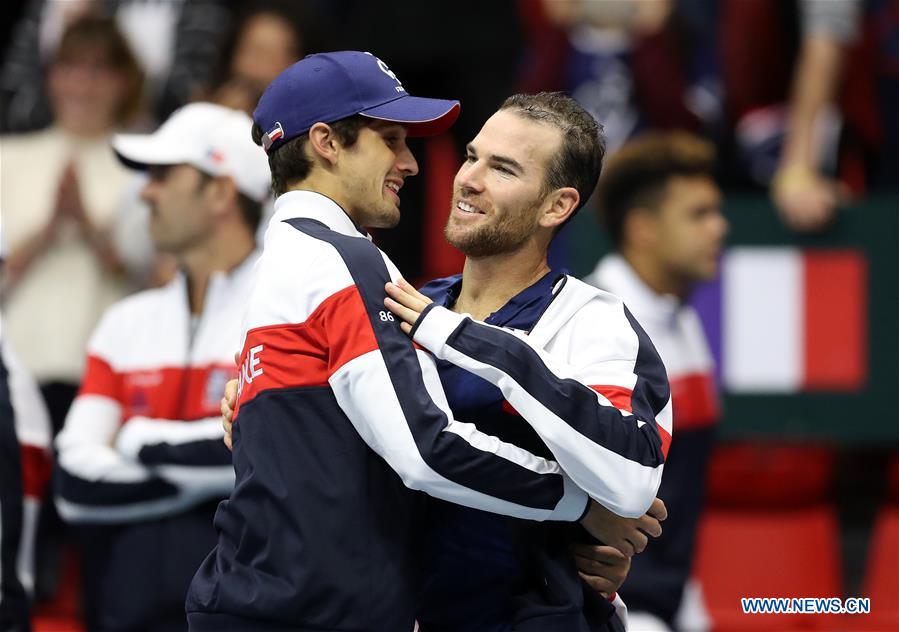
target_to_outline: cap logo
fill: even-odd
[[[391,71],[385,62],[373,55],[369,52],[364,53],[371,56],[375,59],[380,70],[396,82],[395,90],[398,92],[406,92],[400,81],[393,71]]]
[[[220,164],[224,162],[225,158],[224,154],[217,150],[210,147],[207,152],[207,156],[210,161],[216,164]]]
[[[282,125],[280,122],[276,122],[274,127],[262,136],[262,142],[264,150],[268,152],[273,144],[279,139],[283,137],[284,133]]]

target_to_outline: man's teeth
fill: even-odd
[[[461,201],[456,205],[460,210],[466,213],[482,214],[484,212],[463,201]]]
[[[400,188],[398,184],[391,182],[387,182],[385,186],[393,191],[393,192],[398,193],[399,189]]]

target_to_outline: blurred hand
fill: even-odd
[[[70,162],[64,171],[58,188],[56,214],[51,220],[51,224],[58,225],[66,220],[74,221],[86,243],[91,247],[100,262],[110,271],[114,273],[123,273],[125,268],[112,241],[106,231],[94,225],[90,219],[83,204],[81,193],[74,162]]]
[[[65,168],[57,190],[57,202],[55,212],[56,218],[69,218],[78,224],[82,229],[87,230],[90,226],[82,201],[81,193],[74,162],[70,162]]]
[[[222,425],[225,433],[223,440],[229,450],[233,450],[232,435],[232,421],[233,413],[237,403],[238,379],[232,379],[226,383],[224,394],[220,404],[220,409],[222,417]],[[235,364],[239,366],[239,354],[236,352],[234,358]]]
[[[54,243],[62,226],[71,220],[81,227],[79,217],[84,215],[74,163],[70,162],[66,167],[57,188],[56,207],[46,224],[34,233],[12,245],[4,261],[3,274],[0,278],[0,292],[6,293],[16,286],[34,262],[44,254]]]
[[[624,582],[630,569],[631,559],[612,546],[596,545],[573,545],[571,549],[579,575],[590,588],[603,597],[608,599],[612,594],[616,593]]]
[[[837,181],[827,179],[810,169],[800,166],[784,167],[776,174],[772,182],[771,195],[784,223],[790,228],[797,231],[815,231],[824,229],[833,221],[838,204],[848,199],[848,191],[844,184]]]
[[[647,513],[639,518],[625,518],[614,513],[592,500],[587,513],[581,521],[582,526],[593,536],[605,544],[613,547],[629,558],[642,552],[648,544],[648,537],[658,538],[662,532],[661,522],[667,518],[667,510],[662,500],[656,497]]]

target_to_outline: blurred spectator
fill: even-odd
[[[774,201],[787,225],[797,230],[821,228],[829,222],[839,201],[848,194],[845,186],[823,175],[817,154],[820,150],[821,139],[816,138],[815,130],[820,128],[819,121],[835,103],[849,45],[858,37],[861,13],[859,0],[802,0],[801,5],[802,42],[792,82],[791,95],[786,114],[786,132],[777,170],[773,176],[771,190]]]
[[[879,81],[891,74],[894,94],[899,83],[889,60],[897,58],[895,42],[899,34],[894,0],[801,0],[790,2],[725,0],[721,12],[721,53],[729,116],[735,128],[736,147],[740,163],[754,182],[771,187],[772,198],[787,226],[797,230],[820,230],[830,224],[839,203],[864,192],[869,182],[882,185],[869,163],[873,155],[881,151],[884,140],[895,145],[885,153],[899,156],[896,140],[887,133],[895,117],[888,96],[878,95]],[[750,56],[745,53],[763,38],[766,46],[756,47]]]
[[[321,16],[309,8],[309,3],[296,0],[264,0],[245,3],[236,18],[233,33],[226,44],[219,68],[213,81],[213,86],[209,100],[251,114],[262,92],[280,72],[309,53],[323,51],[329,32]]]
[[[83,588],[89,629],[167,631],[187,629],[184,601],[189,582],[217,539],[212,520],[217,503],[228,495],[235,480],[230,455],[224,444],[218,404],[227,379],[235,373],[234,354],[239,348],[242,316],[256,255],[254,236],[271,180],[265,155],[250,139],[251,120],[244,113],[208,103],[195,103],[178,110],[154,135],[117,135],[112,143],[123,164],[150,172],[141,196],[151,207],[150,230],[157,250],[176,256],[182,271],[166,286],[136,294],[108,308],[91,339],[83,384],[57,440],[60,469],[55,488],[58,512],[66,520],[83,526]]]
[[[231,17],[228,3],[224,0],[169,0],[162,2],[148,2],[144,0],[30,0],[23,17],[15,27],[0,70],[0,132],[24,132],[42,128],[52,122],[52,112],[44,86],[45,65],[51,60],[65,30],[78,18],[91,13],[113,16],[129,43],[147,78],[145,97],[151,117],[164,117],[178,106],[197,96],[201,87],[207,84],[219,58]]]
[[[0,339],[0,509],[0,622],[0,630],[11,632],[25,632],[29,630],[29,602],[33,595],[34,580],[35,539],[39,512],[50,474],[50,451],[51,431],[48,413],[36,385],[9,349],[5,340]]]
[[[800,3],[801,45],[793,74],[791,94],[785,113],[785,135],[777,169],[771,181],[773,199],[787,225],[798,230],[819,229],[828,224],[840,199],[846,197],[847,192],[844,186],[822,174],[821,151],[835,152],[835,138],[828,143],[819,137],[829,124],[823,118],[833,114],[832,110],[836,101],[849,46],[857,39],[860,27],[861,8],[859,0],[804,0]]]
[[[607,162],[600,180],[597,197],[601,220],[612,239],[617,252],[604,257],[585,281],[620,296],[652,340],[667,369],[671,390],[675,430],[658,495],[670,510],[661,537],[632,559],[631,573],[619,592],[628,606],[631,630],[665,630],[675,625],[675,617],[682,603],[694,598],[693,591],[685,598],[685,589],[691,571],[695,536],[703,502],[707,469],[714,441],[714,428],[720,416],[712,357],[696,311],[686,303],[696,283],[714,278],[728,225],[720,210],[722,195],[714,179],[715,153],[712,145],[686,132],[649,133],[623,145]],[[680,627],[695,632],[703,628],[700,621],[692,621]]]
[[[593,113],[605,126],[610,151],[645,129],[683,129],[713,133],[720,124],[721,108],[714,43],[714,5],[704,0],[674,2],[670,0],[613,0],[598,2],[587,0],[544,0],[545,11],[553,22],[568,29],[571,52],[566,64],[566,83],[573,96]]]
[[[125,41],[111,19],[88,14],[74,22],[63,35],[60,46],[48,70],[48,91],[55,124],[44,131],[18,136],[3,137],[0,145],[3,167],[0,175],[4,238],[9,251],[3,282],[5,299],[7,336],[41,386],[56,430],[60,425],[80,381],[87,337],[103,310],[127,291],[118,255],[109,235],[128,172],[118,164],[108,145],[113,130],[129,117],[139,103],[141,72]]]

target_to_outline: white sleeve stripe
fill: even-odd
[[[480,366],[474,371],[470,359],[455,350],[449,350],[446,354],[447,360],[474,372],[500,388],[507,400],[535,429],[573,480],[593,498],[612,511],[625,517],[641,517],[649,507],[661,481],[663,465],[649,467],[624,457],[588,439],[542,404],[512,379],[494,367],[487,365]],[[622,423],[637,424],[636,418],[632,416],[628,418],[622,417]],[[654,490],[647,502],[644,491],[648,489]]]
[[[211,417],[204,419],[190,422],[170,420],[153,419],[142,417],[134,417],[124,424],[116,439],[116,446],[120,453],[135,460],[143,447],[152,445],[163,444],[177,445],[199,441],[222,438],[224,433],[220,417]]]
[[[552,509],[542,509],[500,499],[455,483],[437,472],[426,462],[419,449],[387,374],[387,370],[380,351],[372,351],[349,362],[331,376],[330,381],[340,404],[362,438],[398,472],[408,487],[424,491],[430,495],[474,508],[531,520],[574,520],[580,517],[586,503],[586,495],[578,494],[573,485]],[[422,368],[426,383],[439,379],[430,356],[423,354]],[[367,402],[377,401],[377,417],[372,419],[372,409],[363,410]],[[519,459],[516,463],[524,468],[527,460]],[[562,476],[563,486],[566,477]]]
[[[562,471],[558,463],[535,455],[512,444],[505,443],[498,438],[480,432],[474,424],[457,421],[450,415],[446,415],[449,423],[443,431],[453,433],[459,436],[476,449],[494,454],[538,474],[558,474]],[[433,361],[425,351],[417,350],[419,362],[422,368],[422,373],[427,376],[424,382],[430,396],[442,411],[450,411],[450,406],[442,388],[435,388],[441,383]]]
[[[72,475],[85,480],[125,483],[133,483],[147,480],[152,477],[145,467],[127,460],[112,447],[112,442],[119,428],[122,407],[113,400],[102,396],[84,395],[76,398],[69,411],[63,430],[55,440],[59,455],[59,465]]]
[[[111,524],[137,522],[179,513],[197,504],[198,500],[191,494],[182,493],[176,496],[165,497],[149,501],[116,506],[101,505],[95,506],[71,502],[63,497],[55,496],[54,502],[61,517],[70,523]]]

